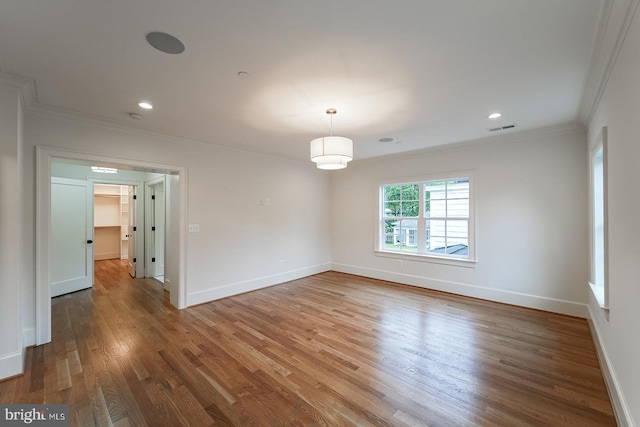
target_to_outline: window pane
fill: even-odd
[[[593,248],[594,252],[593,255],[594,277],[592,279],[596,285],[603,286],[605,282],[604,267],[604,196],[604,164],[603,149],[601,146],[593,159],[593,181],[592,185],[593,189]]]
[[[411,229],[413,230],[409,230],[409,245],[413,246],[417,246],[417,238],[416,240],[417,234],[417,229]]]
[[[384,199],[385,201],[389,201],[400,200],[401,196],[401,187],[399,186],[385,186],[384,189]]]
[[[399,216],[400,214],[400,207],[401,203],[399,202],[385,202],[384,205],[384,216]]]
[[[425,182],[425,216],[430,217],[445,217],[445,182]]]
[[[384,223],[385,229],[385,233],[393,233],[394,227],[394,225],[398,222],[395,220],[385,220]]]
[[[448,217],[462,217],[464,218],[469,216],[469,199],[447,199],[447,213]]]
[[[401,251],[410,252],[417,252],[417,247],[415,244],[415,238],[417,231],[417,220],[401,220],[401,228],[400,249]]]
[[[435,217],[442,218],[446,217],[446,200],[440,199],[431,200],[430,205],[430,211],[426,213],[428,217]]]
[[[464,256],[468,256],[468,240],[465,238],[449,238],[448,236],[447,241],[446,253],[452,255]]]
[[[402,200],[405,201],[415,201],[419,200],[419,185],[417,184],[409,184],[411,185],[406,185],[402,186]]]
[[[430,181],[425,183],[425,192],[433,192],[433,194],[440,194],[443,196],[439,198],[443,198],[446,185],[446,181]]]
[[[446,234],[449,240],[456,238],[460,238],[467,239],[468,235],[468,220],[448,220],[446,226]]]
[[[444,251],[445,241],[445,231],[446,222],[443,220],[427,220],[425,229],[427,241],[426,248],[427,251],[431,251],[438,250]]]
[[[409,217],[417,217],[419,214],[419,203],[418,201],[408,202],[403,201],[402,204],[402,216]]]
[[[448,189],[448,198],[469,198],[469,181],[465,179],[466,180],[460,180],[452,181],[448,182],[447,191]]]

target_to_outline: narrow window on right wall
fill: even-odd
[[[601,308],[608,309],[608,241],[607,212],[607,128],[603,126],[590,153],[590,216],[591,220],[590,233],[591,248],[590,261],[591,266],[590,277],[590,287]]]

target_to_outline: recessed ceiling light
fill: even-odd
[[[161,32],[151,32],[146,35],[146,39],[149,44],[156,49],[162,52],[170,54],[179,54],[185,51],[185,46],[180,40],[173,36],[169,34]]]
[[[385,138],[381,138],[380,137],[379,142],[390,142],[394,140],[394,138],[388,137],[383,137]]]
[[[498,112],[497,112],[490,114],[487,118],[494,119],[498,118],[502,116],[502,114]]]
[[[130,112],[132,113],[129,113],[130,118],[137,120],[139,120],[143,118],[143,116],[137,113]]]
[[[248,77],[249,75],[249,73],[245,71],[240,71],[236,74],[240,77]]]
[[[153,109],[153,105],[145,101],[143,101],[138,103],[138,106],[144,109]]]

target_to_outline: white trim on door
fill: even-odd
[[[166,176],[162,176],[145,182],[145,195],[144,199],[145,221],[145,239],[144,243],[145,247],[145,277],[154,277],[154,267],[151,260],[153,255],[152,244],[153,239],[151,239],[152,234],[151,229],[151,224],[153,224],[152,211],[152,200],[151,202],[152,187],[163,184],[163,188],[166,189],[167,183]],[[165,206],[166,204],[166,191],[165,192]],[[166,233],[166,220],[165,222],[165,235]],[[164,283],[166,289],[168,283]],[[165,245],[165,254],[166,252],[166,243]]]

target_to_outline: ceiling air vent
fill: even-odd
[[[490,132],[494,132],[497,131],[510,129],[515,128],[515,124],[510,124],[512,125],[507,125],[499,127],[491,128],[489,130]]]

